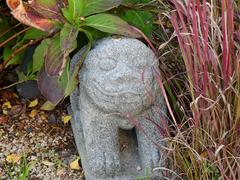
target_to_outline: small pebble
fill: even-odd
[[[140,171],[141,169],[141,167],[139,166],[137,166],[137,170]]]

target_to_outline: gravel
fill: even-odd
[[[56,110],[50,113],[44,112],[37,109],[38,113],[33,119],[28,116],[32,109],[27,107],[25,111],[15,116],[8,116],[8,122],[4,124],[0,124],[0,179],[17,179],[21,173],[26,172],[22,169],[30,169],[28,179],[38,180],[42,179],[45,180],[67,180],[84,179],[84,174],[81,169],[79,170],[72,170],[69,165],[73,161],[77,158],[78,154],[75,146],[72,132],[69,124],[65,125],[61,122],[61,117],[65,114],[64,110]],[[16,164],[7,162],[7,156],[12,154],[15,154],[22,157]],[[26,162],[24,165],[24,159]]]

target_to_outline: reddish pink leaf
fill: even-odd
[[[40,73],[39,71],[38,80],[38,84],[40,91],[45,98],[49,100],[49,101],[55,105],[64,97],[64,89],[62,89],[59,83],[59,77],[49,77],[44,68]]]
[[[67,52],[63,52],[60,47],[60,35],[58,34],[54,37],[53,37],[47,49],[45,59],[45,68],[48,75],[49,76],[58,76],[62,74],[66,63],[67,61],[67,57],[68,53]]]
[[[52,0],[32,0],[29,4],[33,9],[44,17],[49,19],[53,19],[57,21],[64,22],[64,19],[61,13],[61,8],[63,8],[63,4],[62,1]]]
[[[11,12],[14,17],[22,23],[27,25],[30,26],[34,27],[43,31],[51,32],[55,30],[57,22],[49,19],[45,18],[28,5],[21,0],[8,0],[6,1],[8,6],[11,10],[13,12]]]

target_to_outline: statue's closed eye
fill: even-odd
[[[134,60],[132,62],[133,66],[134,66],[140,69],[145,68],[143,67],[147,66],[148,62],[146,61],[148,60],[142,57],[136,57],[132,59]]]
[[[107,58],[101,58],[101,61],[100,59],[98,64],[100,69],[104,70],[105,71],[109,71],[113,69],[117,66],[117,61],[113,60],[115,59]]]

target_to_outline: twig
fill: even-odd
[[[30,27],[26,27],[28,28],[24,29],[21,31],[15,34],[0,44],[0,49],[2,47],[7,43],[21,34],[25,32],[30,29],[32,28]]]
[[[27,47],[34,44],[43,39],[44,38],[38,38],[40,39],[32,40],[31,40],[26,44],[14,51],[10,57],[5,61],[4,61],[2,66],[4,70],[4,68],[7,68],[5,67],[12,58],[18,53]]]
[[[0,91],[3,90],[10,88],[18,84],[20,84],[24,82],[25,82],[25,80],[21,80],[21,81],[16,82],[10,85],[6,86],[2,88],[0,88]]]
[[[0,39],[2,37],[13,29],[19,26],[20,25],[22,24],[20,23],[19,23],[14,26],[8,29],[0,35]]]

